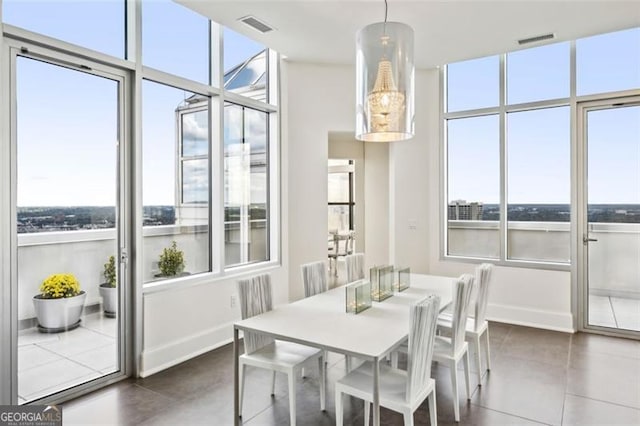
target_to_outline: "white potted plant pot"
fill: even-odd
[[[43,298],[41,295],[34,296],[33,301],[40,331],[47,332],[59,332],[73,329],[79,326],[82,313],[86,297],[86,293],[82,291],[77,295],[72,297],[52,299]]]
[[[103,300],[103,310],[106,317],[112,318],[116,318],[117,304],[117,287],[111,287],[108,283],[104,283],[99,285],[99,292]]]

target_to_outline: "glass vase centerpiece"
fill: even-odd
[[[367,280],[358,280],[345,286],[346,296],[346,312],[348,313],[357,314],[371,307],[372,306],[371,291],[371,283]]]
[[[402,292],[410,287],[410,267],[397,267],[395,270],[395,280],[393,286],[395,292]]]
[[[375,266],[370,269],[371,293],[372,299],[377,302],[381,302],[392,296],[393,296],[393,282],[394,268],[390,265],[385,266]]]

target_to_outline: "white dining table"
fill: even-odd
[[[406,340],[409,330],[409,305],[431,294],[439,295],[441,300],[440,310],[445,309],[452,301],[453,289],[456,278],[411,273],[410,278],[410,288],[395,294],[382,302],[373,302],[373,306],[356,315],[347,313],[345,307],[346,293],[344,287],[338,287],[322,293],[277,307],[271,311],[234,323],[234,424],[239,425],[239,331],[248,331],[266,334],[276,339],[289,341],[351,356],[367,361],[371,361],[373,366],[373,425],[378,426],[380,422],[379,401],[379,362]]]

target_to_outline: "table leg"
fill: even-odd
[[[375,356],[373,363],[373,387],[374,385],[373,394],[373,426],[380,426],[380,418],[379,383],[379,375],[380,373],[379,358]]]
[[[234,326],[234,346],[233,344],[234,352],[234,425],[239,426],[240,413],[239,410],[239,358],[240,354],[239,347],[239,333],[238,329]]]

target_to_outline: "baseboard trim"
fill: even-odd
[[[640,292],[628,290],[600,289],[602,288],[589,288],[589,295],[608,297],[613,297],[629,299],[640,299]]]
[[[575,333],[576,331],[573,326],[573,318],[570,312],[562,312],[539,310],[514,306],[497,304],[489,304],[487,310],[487,320],[510,324],[563,332],[570,333]]]
[[[233,333],[233,323],[229,322],[221,326],[209,329],[183,338],[158,347],[144,350],[141,355],[141,370],[138,376],[144,378],[159,372],[205,353],[233,342],[232,331]],[[215,342],[208,345],[202,345],[202,342]]]

